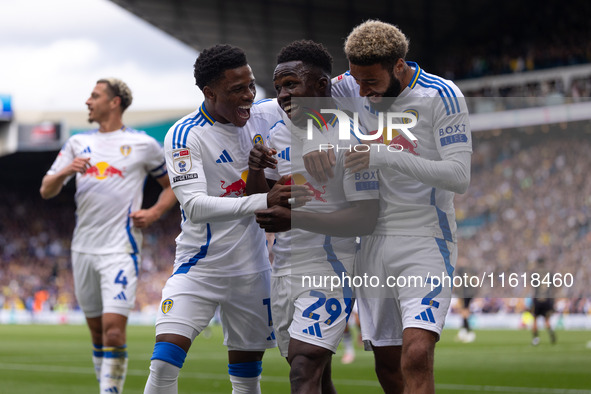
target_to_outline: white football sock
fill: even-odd
[[[100,384],[101,370],[103,359],[103,352],[102,345],[94,345],[93,348],[93,354],[92,359],[94,366],[96,378]]]
[[[232,394],[261,394],[260,385],[261,376],[251,377],[249,378],[230,375],[230,380],[232,384]]]
[[[103,348],[104,354],[101,370],[100,389],[100,394],[109,393],[116,393],[121,394],[126,376],[128,360],[126,348],[124,345],[124,347],[110,348]]]
[[[144,390],[144,394],[178,394],[178,379],[180,368],[169,363],[158,359],[152,359],[150,366],[150,373]]]

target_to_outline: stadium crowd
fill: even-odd
[[[485,30],[495,30],[497,34],[485,34],[486,40],[475,34],[475,41],[457,48],[450,48],[447,52],[448,56],[437,60],[442,68],[441,75],[449,79],[457,80],[560,67],[591,62],[591,44],[587,38],[590,31],[589,25],[581,20],[579,16],[589,11],[589,3],[576,1],[578,2],[547,2],[543,4],[535,3],[535,12],[529,2],[513,3],[513,13],[505,9],[498,18],[492,17],[486,21],[479,19],[472,31]],[[529,19],[527,24],[522,23],[524,14]],[[549,20],[553,20],[551,29],[546,28]],[[456,59],[468,59],[460,61]]]
[[[591,124],[584,122],[517,130],[474,132],[474,152],[472,162],[472,181],[467,193],[456,197],[460,257],[457,265],[468,265],[479,277],[484,273],[506,274],[506,284],[502,289],[497,276],[492,289],[486,285],[477,290],[472,308],[478,313],[523,312],[529,306],[525,299],[531,297],[532,287],[508,286],[508,274],[540,271],[533,262],[542,255],[549,263],[545,271],[574,275],[573,287],[559,286],[556,290],[557,310],[567,313],[591,313],[591,270],[585,259],[591,252],[591,181],[587,175],[591,165]],[[78,308],[74,297],[69,248],[75,218],[71,208],[71,194],[49,201],[42,201],[35,190],[4,190],[0,195],[0,308],[35,312],[49,310],[74,310]],[[156,310],[163,284],[171,274],[174,257],[174,239],[179,233],[180,213],[172,209],[157,223],[144,231],[142,267],[137,295],[136,310]]]
[[[4,309],[27,310],[33,312],[52,310],[68,311],[78,309],[74,294],[70,255],[70,245],[75,218],[71,209],[73,197],[71,193],[50,201],[42,201],[35,190],[14,190],[0,192],[0,246],[1,250],[0,263],[0,307]],[[166,214],[157,225],[144,232],[144,253],[142,262],[141,281],[137,295],[137,310],[141,310],[148,305],[154,308],[160,299],[160,292],[167,277],[171,274],[174,257],[174,239],[179,232],[180,213],[174,211]]]
[[[572,300],[559,303],[566,312],[590,312],[589,296],[590,273],[584,259],[591,250],[591,236],[589,223],[591,186],[587,174],[591,162],[586,153],[591,147],[591,126],[586,122],[517,130],[475,133],[472,181],[467,194],[456,196],[457,215],[461,236],[459,248],[463,263],[478,273],[512,274],[533,273],[572,274],[574,279],[573,287],[557,286],[555,296]],[[496,280],[496,287],[484,286],[476,297],[529,297],[533,290],[531,286],[511,286],[506,281],[504,287]],[[512,309],[510,305],[501,306],[496,301],[482,308],[484,312],[493,312],[503,308]],[[538,267],[535,263],[542,256],[548,263],[543,267]]]
[[[536,268],[533,262],[541,255],[548,259],[552,272],[575,274],[575,283],[572,288],[560,287],[556,293],[558,310],[573,313],[591,313],[591,268],[583,262],[591,251],[590,218],[591,212],[591,182],[586,174],[591,167],[591,125],[587,123],[571,123],[516,130],[473,132],[472,181],[467,193],[455,197],[460,240],[458,265],[469,265],[475,272],[533,272]],[[72,209],[73,191],[50,201],[40,200],[37,185],[21,185],[17,188],[6,186],[0,192],[0,308],[37,312],[47,310],[74,310],[78,308],[74,295],[70,256],[70,245],[75,219]],[[528,41],[527,47],[516,45],[509,51],[497,41],[470,48],[471,62],[443,62],[444,76],[454,79],[511,73],[591,62],[591,43],[576,41],[580,34],[565,34],[566,30],[588,29],[588,26],[562,25],[554,29],[557,37],[572,37],[571,43],[553,39],[543,42]],[[591,76],[572,79],[568,87],[560,79],[519,84],[502,88],[483,88],[463,93],[474,100],[469,101],[471,113],[584,101],[591,97]],[[167,213],[159,222],[145,230],[140,280],[137,292],[136,310],[154,310],[159,301],[161,289],[171,273],[175,247],[174,239],[179,233],[180,213],[175,210]],[[528,306],[523,297],[529,297],[528,289],[520,286],[481,290],[472,306],[477,312],[490,313],[501,311],[520,312]],[[454,60],[462,54],[450,52]],[[496,57],[497,49],[504,54]]]

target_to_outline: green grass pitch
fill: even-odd
[[[529,331],[502,331],[484,330],[478,331],[476,341],[468,344],[454,342],[457,330],[445,330],[436,350],[435,372],[437,393],[470,393],[474,392],[563,394],[591,394],[591,331],[558,331],[558,343],[551,346],[546,332],[541,332],[542,343],[536,347],[530,345],[531,335]],[[17,325],[0,325],[0,392],[14,394],[93,393],[98,391],[91,360],[90,336],[85,326]],[[187,358],[179,379],[179,393],[231,393],[231,388],[227,373],[227,360],[220,327],[214,326],[204,335],[197,338]],[[372,354],[357,348],[355,361],[348,365],[341,364],[342,347],[333,358],[333,379],[339,393],[381,393],[373,368]],[[149,361],[153,346],[154,327],[129,326],[128,333],[129,367],[124,393],[142,393],[148,373]],[[288,367],[275,348],[266,353],[263,364],[262,392],[267,393],[289,393]]]

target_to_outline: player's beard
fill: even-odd
[[[400,81],[399,81],[390,70],[389,74],[390,78],[390,82],[388,87],[386,91],[382,95],[382,100],[377,103],[372,103],[372,107],[380,111],[384,111],[390,108],[400,93],[402,89]]]

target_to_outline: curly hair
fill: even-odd
[[[226,70],[233,69],[247,65],[247,60],[244,51],[240,48],[225,44],[218,44],[202,50],[194,64],[194,75],[197,86],[202,90],[206,86],[214,83],[221,78]]]
[[[302,61],[302,62],[319,68],[330,76],[332,72],[332,66],[333,58],[323,45],[310,40],[297,40],[282,48],[277,56],[277,64],[293,61]]]
[[[394,65],[400,58],[405,59],[409,45],[409,41],[399,28],[391,24],[385,23],[378,20],[369,20],[354,28],[345,41],[344,48],[345,53],[350,63],[362,66],[372,65],[378,63],[385,65]]]
[[[133,100],[132,93],[130,89],[126,83],[119,79],[110,77],[111,78],[102,78],[97,81],[97,83],[105,83],[107,86],[107,92],[111,98],[120,97],[121,101],[120,106],[122,112],[124,112],[131,104]]]

